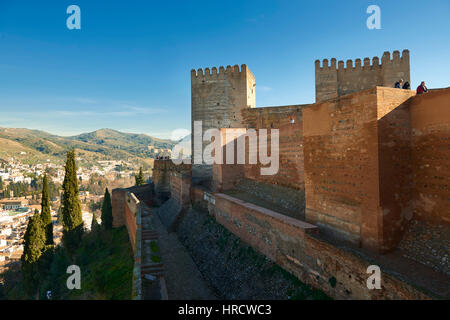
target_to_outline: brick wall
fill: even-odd
[[[244,122],[247,128],[255,128],[259,133],[259,129],[268,129],[268,148],[270,151],[270,129],[279,129],[279,170],[277,174],[273,175],[260,175],[261,165],[259,161],[257,165],[245,164],[245,177],[254,180],[265,183],[275,184],[299,190],[304,190],[304,168],[303,145],[303,122],[302,109],[310,105],[291,105],[293,106],[273,107],[269,107],[246,110],[244,116]],[[247,147],[247,154],[249,150]]]
[[[190,204],[190,188],[191,180],[190,175],[177,172],[173,171],[170,176],[170,186],[171,198],[178,202],[181,208]]]
[[[380,221],[382,248],[386,251],[396,248],[405,233],[407,225],[413,217],[413,203],[412,195],[413,189],[411,147],[410,99],[416,92],[389,88],[378,88],[377,93],[378,125],[378,152],[380,205],[382,212],[382,217]]]
[[[114,189],[112,192],[113,225],[113,227],[120,227],[125,225],[127,228],[131,244],[134,252],[136,251],[136,243],[137,221],[137,216],[139,201],[134,194],[130,193],[128,189]]]
[[[124,213],[125,203],[125,198],[126,190],[124,189],[115,189],[113,190],[112,191],[112,203],[113,223],[113,227],[119,227],[125,225],[125,217]]]
[[[165,201],[170,195],[170,177],[172,172],[189,173],[190,175],[191,169],[191,165],[186,164],[182,164],[178,165],[174,164],[172,160],[164,160],[155,160],[154,163],[153,173],[152,180],[154,187],[156,198],[155,200],[160,203]]]
[[[367,223],[366,227],[374,228],[371,237],[374,244],[378,244],[378,201],[377,122],[376,89],[370,90],[314,105],[303,110],[304,124],[305,184],[306,194],[306,219],[311,222],[320,226],[329,232],[359,244],[361,239],[363,213],[373,219],[373,225]]]
[[[448,88],[412,98],[410,109],[411,115],[412,137],[412,163],[414,182],[414,189],[413,193],[414,201],[414,214],[417,219],[440,224],[450,225],[450,88]]]
[[[368,277],[367,268],[372,263],[350,252],[322,240],[316,236],[317,228],[307,223],[281,215],[269,210],[247,203],[223,194],[214,194],[215,205],[209,209],[218,222],[258,251],[298,277],[302,281],[322,290],[332,297],[339,299],[427,299],[427,296],[389,273],[382,272],[382,290],[368,290],[366,281]],[[335,279],[335,285],[331,284]]]
[[[322,227],[325,231],[373,250],[387,251],[393,248],[398,241],[398,237],[392,237],[393,233],[402,232],[403,219],[409,215],[411,206],[408,196],[411,187],[408,172],[408,120],[408,112],[402,109],[395,109],[415,94],[411,91],[378,87],[317,104],[303,110],[304,122],[304,143],[306,187],[306,219]],[[396,176],[395,182],[391,176]]]

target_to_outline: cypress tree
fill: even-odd
[[[41,218],[37,210],[32,218],[29,219],[26,231],[24,237],[24,250],[21,259],[22,277],[23,275],[24,286],[27,292],[30,296],[35,295],[37,299],[39,295],[39,282],[40,278],[39,269],[39,260],[45,247],[45,233],[43,227]]]
[[[102,206],[102,211],[101,215],[102,225],[105,230],[111,230],[112,228],[113,217],[112,214],[112,208],[111,197],[108,188],[106,188],[105,194]]]
[[[75,150],[67,152],[67,159],[65,167],[65,176],[63,184],[62,216],[63,220],[63,244],[70,257],[74,257],[76,251],[81,241],[84,226],[82,218],[81,207],[81,202],[79,198],[78,180],[76,175]]]
[[[50,200],[49,191],[48,178],[46,174],[45,174],[43,178],[42,200],[41,205],[41,218],[42,220],[46,238],[46,245],[53,245],[53,227],[50,208]]]
[[[142,167],[140,167],[139,172],[136,176],[135,174],[135,180],[136,186],[141,186],[145,184],[145,183]]]
[[[94,211],[93,214],[91,225],[91,232],[93,231],[97,231],[97,230],[99,226],[97,219],[96,214]]]

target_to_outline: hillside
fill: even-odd
[[[175,143],[171,141],[156,138],[142,134],[125,133],[109,129],[103,129],[70,137],[64,137],[50,134],[44,131],[24,129],[8,128],[0,128],[0,161],[5,161],[11,157],[18,159],[23,163],[32,164],[49,160],[55,163],[62,163],[65,158],[66,151],[73,148],[77,149],[78,156],[84,159],[84,165],[88,165],[101,160],[126,160],[144,162],[150,164],[156,155],[150,148],[163,149],[171,149]]]

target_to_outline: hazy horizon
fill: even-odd
[[[172,140],[169,138],[163,138],[151,135],[147,133],[135,132],[131,132],[123,131],[111,128],[100,128],[88,131],[82,131],[72,134],[64,135],[66,134],[60,134],[46,130],[36,128],[22,127],[0,126],[0,129],[17,129],[34,130],[43,132],[56,136],[63,137],[67,138],[77,136],[84,134],[91,133],[103,130],[110,130],[115,131],[121,133],[129,134],[146,135],[155,138],[163,140]]]

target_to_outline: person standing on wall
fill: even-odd
[[[420,85],[417,88],[417,94],[422,94],[428,92],[428,90],[425,84],[425,81],[422,81]]]
[[[407,83],[406,81],[402,88],[406,90],[410,90],[411,88],[410,84],[407,80]]]
[[[396,82],[394,87],[400,89],[402,88],[403,84],[403,79],[401,79],[397,82]]]

